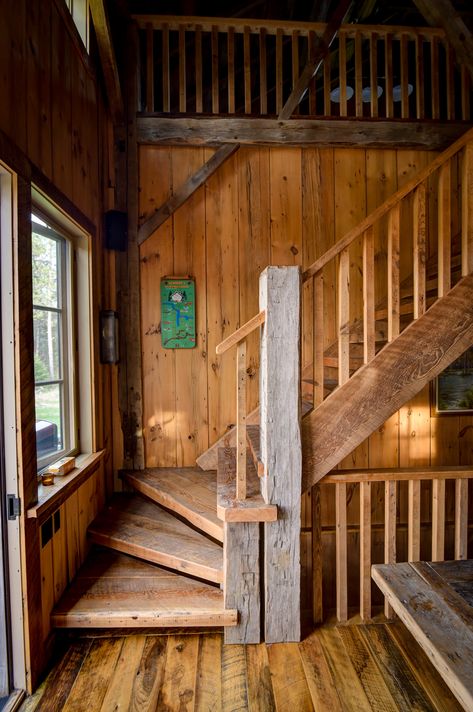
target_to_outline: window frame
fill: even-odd
[[[35,397],[38,387],[50,385],[59,385],[60,391],[61,433],[62,447],[41,457],[37,457],[37,470],[41,471],[65,455],[76,455],[78,450],[77,401],[76,376],[77,371],[76,328],[74,289],[75,280],[74,267],[74,247],[70,236],[63,229],[59,229],[52,223],[51,219],[33,205],[32,214],[47,225],[44,226],[32,220],[32,232],[55,241],[60,246],[56,253],[61,257],[57,261],[57,269],[59,285],[58,294],[58,307],[52,307],[33,303],[33,320],[35,311],[52,312],[58,315],[58,329],[60,341],[58,371],[58,376],[41,382],[34,379]]]

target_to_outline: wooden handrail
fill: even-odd
[[[318,272],[335,257],[348,247],[355,239],[359,237],[392,209],[405,197],[415,189],[451,158],[469,142],[473,140],[473,129],[469,129],[465,134],[439,155],[425,168],[420,171],[413,179],[391,196],[355,227],[349,231],[346,235],[328,250],[308,268],[303,272],[303,282],[305,282]]]
[[[172,31],[176,31],[181,27],[190,32],[195,31],[197,27],[204,32],[212,32],[215,28],[218,32],[227,33],[230,28],[237,34],[243,34],[248,27],[251,34],[259,34],[263,30],[268,35],[276,35],[278,30],[282,30],[285,36],[290,36],[295,30],[303,37],[307,36],[312,32],[323,35],[328,23],[292,22],[265,19],[261,20],[238,18],[203,17],[189,16],[139,15],[133,15],[132,19],[136,22],[139,29],[145,29],[150,24],[154,30],[161,30],[165,24]],[[381,36],[389,35],[394,39],[400,39],[402,34],[413,40],[420,35],[428,39],[435,37],[442,39],[446,38],[443,28],[424,27],[418,28],[400,26],[376,25],[362,25],[346,23],[341,26],[340,32],[351,38],[361,31],[361,37],[366,38],[375,33]]]
[[[320,484],[354,484],[366,482],[411,481],[415,480],[458,479],[466,479],[473,478],[473,467],[469,466],[445,466],[441,467],[419,468],[380,469],[338,470],[327,475],[320,480]]]
[[[259,326],[265,322],[266,312],[263,310],[253,317],[223,341],[216,346],[216,355],[221,355],[232,347],[236,345],[244,339]]]

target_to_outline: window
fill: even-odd
[[[89,50],[89,0],[65,0],[66,4],[86,49]]]
[[[39,467],[45,466],[59,457],[76,449],[77,443],[74,402],[75,398],[73,339],[73,325],[74,319],[71,296],[73,279],[72,268],[72,246],[67,237],[54,229],[35,213],[32,220],[34,360],[37,457]]]
[[[33,310],[36,425],[38,470],[67,454],[91,453],[95,451],[95,426],[93,406],[93,378],[94,348],[92,332],[92,251],[91,234],[49,199],[41,190],[34,186],[32,190]]]

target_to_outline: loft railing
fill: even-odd
[[[323,23],[297,23],[194,17],[136,16],[140,37],[142,89],[142,110],[147,113],[171,113],[270,116],[278,115],[326,27]],[[329,55],[319,68],[294,114],[299,116],[365,118],[458,121],[470,119],[471,82],[466,70],[455,65],[452,51],[442,29],[381,26],[343,25],[331,46]]]

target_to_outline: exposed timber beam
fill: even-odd
[[[466,67],[473,80],[473,35],[466,25],[462,18],[456,10],[450,0],[414,0],[414,3],[429,24],[436,27],[443,27],[448,41],[455,51],[458,62]]]
[[[140,226],[138,233],[138,244],[142,244],[149,237],[180,207],[185,203],[188,198],[212,176],[225,161],[238,150],[240,144],[234,143],[220,147],[207,162],[188,178],[182,186],[161,206]]]
[[[331,147],[412,148],[441,151],[462,135],[470,125],[463,122],[453,122],[443,123],[394,120],[390,121],[346,119],[292,119],[284,121],[246,117],[232,118],[187,118],[160,117],[147,115],[137,118],[137,139],[140,144],[187,145],[217,147],[223,144],[308,146]]]
[[[95,30],[108,101],[113,120],[115,124],[123,122],[124,114],[124,107],[117,66],[107,14],[105,9],[104,0],[90,0],[90,9]]]
[[[322,37],[317,37],[315,46],[312,51],[312,56],[307,63],[289,97],[280,112],[278,119],[281,120],[289,119],[304,95],[312,78],[317,72],[321,64],[329,52],[332,43],[342,23],[353,3],[353,0],[341,0],[338,4],[332,17],[329,21]]]

